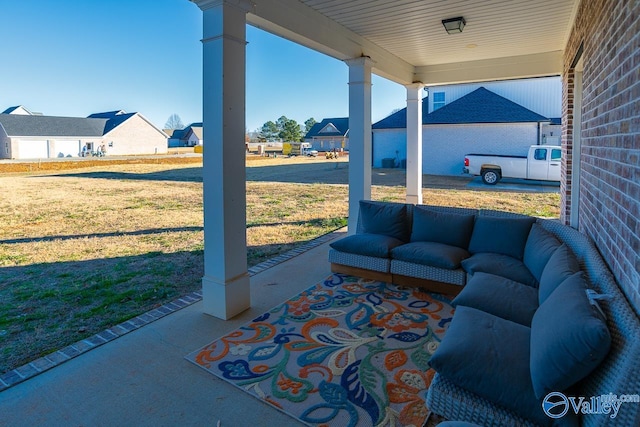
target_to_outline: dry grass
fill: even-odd
[[[199,288],[203,270],[202,164],[111,164],[103,162],[97,166],[69,171],[8,174],[0,175],[0,309],[0,373],[74,342]],[[263,159],[247,164],[247,220],[248,264],[253,265],[346,224],[347,206],[347,163],[317,159]],[[466,190],[467,179],[446,179],[427,177],[423,200],[428,204],[493,208],[544,216],[558,216],[559,196],[553,193],[501,193]],[[375,170],[373,178],[373,200],[404,201],[404,172],[399,170]]]

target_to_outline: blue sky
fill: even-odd
[[[1,0],[0,32],[3,60],[0,69],[0,111],[17,104],[46,115],[85,117],[92,113],[122,109],[128,112],[139,112],[162,128],[170,115],[176,112],[185,124],[201,120],[202,53],[200,40],[202,36],[202,15],[197,6],[187,0],[110,0],[106,1],[48,0]],[[302,123],[309,118],[344,117],[348,116],[348,68],[344,63],[249,26],[247,30],[247,130],[253,131],[269,120],[276,120],[283,115]],[[404,87],[374,75],[372,93],[372,118],[374,122],[405,106],[406,92]]]

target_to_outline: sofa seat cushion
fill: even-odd
[[[435,242],[467,249],[475,221],[475,215],[469,214],[465,215],[461,214],[445,212],[441,212],[417,206],[413,211],[413,217],[412,230],[410,240],[412,242]]]
[[[591,373],[604,359],[608,352],[611,344],[611,336],[604,317],[596,302],[590,300],[586,293],[587,285],[580,271],[566,279],[540,306],[533,317],[531,329],[531,353],[530,366],[533,385],[536,396],[540,398],[552,391],[564,391]]]
[[[529,234],[525,248],[523,261],[539,283],[543,271],[549,259],[561,244],[553,234],[545,230],[542,226],[534,223]]]
[[[348,236],[334,242],[330,243],[330,247],[339,251],[349,253],[374,257],[384,258],[388,258],[392,249],[404,243],[396,238],[380,234],[372,234],[364,233]]]
[[[541,401],[534,394],[529,367],[530,335],[530,328],[470,307],[459,306],[440,345],[430,359],[430,366],[444,377],[463,388],[541,424],[549,424],[549,419],[542,410]]]
[[[359,212],[361,224],[361,229],[359,232],[367,234],[379,234],[393,237],[404,242],[408,242],[410,233],[410,225],[407,212],[407,206],[404,204],[369,201],[362,200],[359,204],[360,211]]]
[[[480,215],[476,219],[468,249],[472,254],[488,252],[506,255],[510,256],[519,260],[523,259],[525,247],[532,225],[536,219],[532,217],[527,217],[517,218],[484,216]]]
[[[399,260],[424,265],[449,269],[455,269],[460,268],[461,261],[470,255],[465,249],[440,243],[430,242],[412,242],[395,247],[391,251],[391,258]]]
[[[496,275],[480,272],[476,272],[458,296],[452,301],[452,305],[471,307],[523,325],[529,327],[538,305],[538,294],[537,289]]]
[[[462,268],[468,273],[472,275],[478,272],[488,273],[504,277],[523,284],[534,287],[538,286],[537,281],[522,261],[506,255],[493,253],[477,253],[466,259],[461,262]]]

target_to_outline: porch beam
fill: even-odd
[[[430,86],[435,85],[445,85],[498,80],[517,79],[558,75],[562,75],[563,65],[562,50],[542,53],[502,58],[444,64],[416,67],[416,79]]]
[[[203,12],[203,132],[206,145],[203,154],[204,249],[204,276],[202,280],[203,312],[222,319],[229,319],[250,307],[250,284],[247,265],[246,230],[246,185],[244,133],[245,126],[246,13],[250,3],[240,0],[193,0]]]
[[[368,57],[359,57],[345,61],[349,68],[349,170],[348,174],[349,184],[349,203],[348,234],[355,234],[359,212],[359,200],[371,200],[372,125],[371,120],[371,70],[374,62]]]
[[[249,24],[294,42],[337,59],[345,61],[357,57],[365,56],[369,57],[374,61],[373,72],[378,75],[400,84],[407,84],[414,81],[414,66],[385,49],[330,19],[298,0],[252,0],[252,7],[247,17]]]
[[[422,165],[423,161],[422,154],[422,139],[423,134],[422,123],[422,91],[425,86],[422,82],[417,82],[406,86],[407,94],[407,137],[406,156],[407,160],[406,169],[406,202],[414,204],[422,204]]]

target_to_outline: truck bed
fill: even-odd
[[[490,154],[484,154],[468,153],[470,154],[466,154],[466,156],[473,156],[492,157],[511,158],[522,158],[526,160],[527,156],[517,155],[510,155]]]

